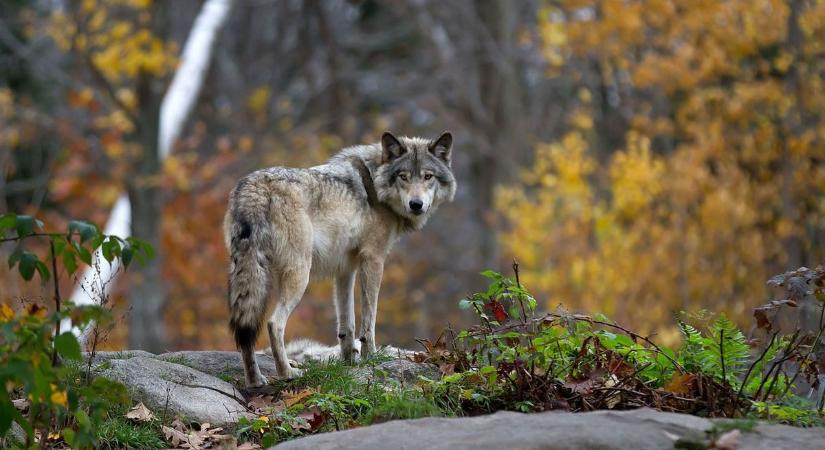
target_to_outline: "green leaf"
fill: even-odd
[[[502,278],[502,275],[500,273],[490,270],[486,270],[482,272],[481,271],[480,275],[486,278],[490,279],[497,280]]]
[[[16,214],[12,213],[8,213],[0,216],[0,237],[5,236],[5,232],[15,227],[16,222],[17,218]]]
[[[73,242],[73,245],[77,253],[79,258],[87,265],[91,265],[92,261],[91,253],[84,247],[76,242]]]
[[[90,223],[83,221],[75,220],[70,222],[68,228],[70,235],[74,232],[78,233],[80,237],[80,242],[83,243],[93,238],[99,234],[98,230],[96,226]]]
[[[15,227],[18,237],[26,236],[32,234],[34,229],[35,221],[33,217],[26,215],[20,215],[16,217],[16,222]]]
[[[39,260],[38,259],[35,263],[36,270],[37,270],[40,276],[42,281],[45,282],[49,280],[50,278],[50,272],[46,264]]]
[[[21,247],[17,246],[13,252],[10,255],[8,259],[8,263],[9,269],[13,268],[14,266],[19,260],[22,255],[23,251]]]
[[[55,256],[61,255],[68,243],[62,236],[57,237],[51,237],[52,244],[54,248],[54,252]]]
[[[63,252],[62,256],[63,264],[68,274],[71,275],[75,272],[77,268],[76,255],[71,249],[67,248],[67,250]]]
[[[121,259],[124,266],[124,267],[128,267],[128,266],[132,260],[133,254],[131,245],[125,244],[122,249],[121,252]]]
[[[107,262],[111,263],[114,257],[112,249],[112,241],[108,240],[104,242],[103,243],[101,249],[102,254],[104,258],[105,258]]]
[[[30,281],[33,277],[35,270],[37,270],[37,263],[41,263],[37,257],[37,256],[30,252],[26,251],[22,251],[20,257],[18,265],[18,269],[20,274],[26,281]]]
[[[81,360],[81,348],[76,338],[71,331],[67,331],[57,336],[54,341],[54,346],[58,353],[68,359],[75,360]]]

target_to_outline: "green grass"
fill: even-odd
[[[137,424],[118,418],[109,418],[100,425],[97,429],[98,443],[96,448],[103,449],[118,449],[122,448],[145,449],[161,449],[169,447],[160,433],[158,425],[153,423],[141,424]]]
[[[272,384],[279,390],[297,391],[309,388],[315,389],[319,392],[306,403],[317,405],[331,415],[347,421],[353,421],[362,425],[398,419],[409,419],[433,416],[455,416],[459,411],[445,408],[415,385],[395,383],[385,380],[378,384],[357,379],[353,374],[354,366],[334,359],[326,362],[311,361],[303,365],[304,373],[301,377],[291,380],[273,380]],[[376,355],[364,362],[359,363],[354,367],[372,367],[394,358],[384,355]]]

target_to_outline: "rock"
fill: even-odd
[[[231,351],[178,351],[157,355],[158,359],[190,367],[204,373],[214,376],[238,386],[244,386],[245,380],[243,365],[240,352]],[[276,377],[276,368],[274,359],[270,356],[258,353],[255,357],[264,376],[272,378]]]
[[[316,435],[283,443],[273,448],[280,450],[323,449],[357,449],[361,450],[394,448],[415,449],[472,449],[476,450],[495,449],[636,449],[673,449],[676,441],[701,443],[706,439],[706,431],[713,429],[714,421],[688,415],[660,412],[649,409],[630,411],[599,411],[587,413],[550,412],[531,414],[500,412],[485,416],[461,418],[429,418],[391,422],[343,431]],[[803,429],[777,425],[759,425],[751,432],[742,431],[739,450],[756,449],[820,449],[825,436],[825,429]]]
[[[139,356],[127,359],[111,359],[108,366],[99,375],[124,383],[134,402],[142,402],[158,416],[162,416],[167,408],[170,416],[179,415],[189,421],[200,423],[208,422],[214,426],[225,426],[233,424],[242,416],[248,414],[244,406],[235,398],[242,400],[240,393],[230,384],[215,377],[185,366],[153,358]]]
[[[98,364],[115,359],[129,359],[135,357],[154,357],[155,355],[149,352],[142,350],[128,350],[124,351],[99,351],[95,353],[94,364]],[[90,352],[83,352],[83,360],[87,361],[91,354]]]
[[[405,384],[414,384],[420,375],[432,379],[438,379],[440,375],[437,367],[431,364],[423,363],[417,363],[403,359],[397,359],[384,362],[373,367],[359,367],[353,369],[353,374],[356,379],[363,382],[374,381],[380,382],[387,379],[396,380]]]

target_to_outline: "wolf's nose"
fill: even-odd
[[[423,201],[416,199],[409,201],[409,206],[412,211],[419,211],[422,209],[423,205]]]

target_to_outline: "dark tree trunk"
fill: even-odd
[[[128,181],[128,189],[132,218],[131,227],[132,235],[149,243],[156,250],[157,256],[144,265],[136,264],[130,269],[131,284],[128,294],[130,308],[129,319],[129,348],[158,352],[165,350],[164,316],[165,292],[161,274],[162,252],[160,248],[160,223],[162,208],[160,177],[162,164],[158,150],[158,141],[160,117],[160,109],[166,84],[164,80],[156,75],[141,72],[138,77],[137,90],[139,123],[137,129],[137,137],[142,148],[142,156],[135,169],[135,176]],[[165,11],[156,5],[153,17],[157,17],[154,28],[157,35],[163,36]]]

